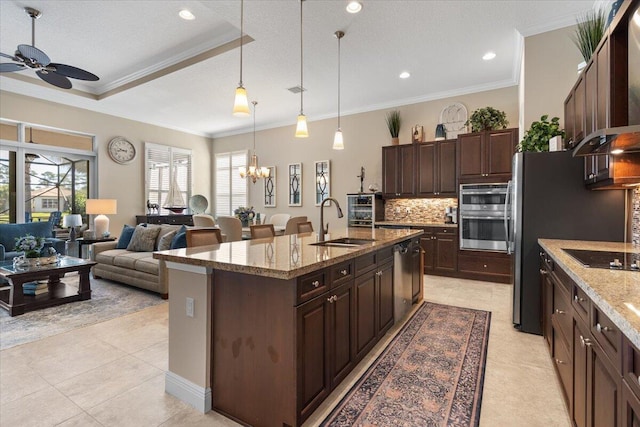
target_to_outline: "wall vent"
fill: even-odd
[[[303,91],[305,91],[307,90],[303,88],[299,85],[286,89],[295,94],[297,94]]]

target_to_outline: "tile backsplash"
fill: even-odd
[[[392,221],[423,222],[445,223],[445,209],[448,207],[458,207],[458,202],[457,198],[432,198],[430,199],[387,199],[385,205],[385,221]]]

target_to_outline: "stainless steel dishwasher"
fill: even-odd
[[[412,304],[412,274],[411,269],[412,263],[411,240],[407,240],[394,245],[394,322],[397,322],[405,316],[411,308]]]

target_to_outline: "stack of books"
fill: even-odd
[[[38,282],[32,282],[23,284],[23,295],[29,295],[33,296],[48,292],[48,286],[47,282],[40,283]]]

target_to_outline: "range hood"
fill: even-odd
[[[573,149],[572,156],[587,156],[605,154],[635,153],[640,153],[640,125],[600,129],[590,134]]]

